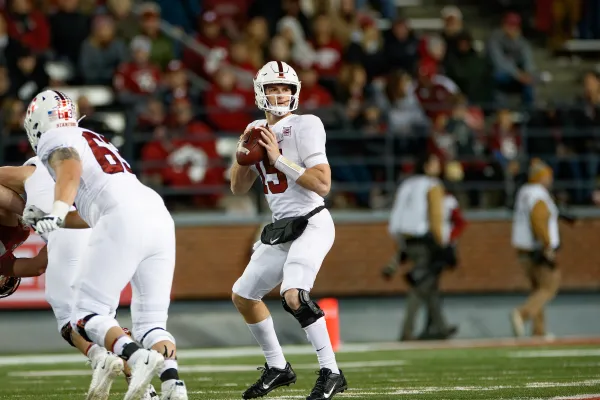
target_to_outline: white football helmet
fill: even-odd
[[[283,116],[297,109],[298,107],[301,84],[294,69],[285,62],[277,61],[270,61],[261,68],[257,73],[253,81],[254,85],[255,98],[256,104],[260,110],[269,112],[277,116]],[[286,105],[271,104],[265,93],[265,86],[272,84],[284,84],[292,86],[292,94],[289,103]]]
[[[24,127],[33,150],[37,152],[37,146],[42,134],[53,128],[78,126],[77,113],[77,109],[75,103],[65,94],[58,91],[50,90],[46,90],[36,95],[29,105],[27,109],[24,121]]]

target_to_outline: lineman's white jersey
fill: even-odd
[[[49,166],[48,159],[53,152],[60,148],[74,148],[78,152],[82,166],[82,173],[79,188],[74,202],[80,216],[93,228],[100,217],[115,206],[130,203],[137,203],[140,207],[146,202],[145,196],[149,194],[150,189],[143,185],[131,171],[129,164],[121,157],[117,149],[99,134],[77,127],[68,127],[49,130],[42,135],[38,144],[37,154],[47,168],[51,176],[56,179],[55,171]]]
[[[281,154],[289,160],[305,168],[310,168],[320,164],[328,164],[325,148],[326,134],[322,121],[314,115],[301,115],[291,114],[270,127],[278,141]],[[291,179],[287,179],[284,173],[279,171],[273,166],[260,162],[250,168],[259,175],[263,183],[263,191],[273,214],[273,219],[278,219],[306,214],[315,208],[324,204],[324,198],[312,191],[304,188]],[[266,119],[253,121],[249,126],[267,126]]]

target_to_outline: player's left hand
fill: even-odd
[[[22,220],[24,224],[29,226],[34,227],[38,220],[47,215],[47,213],[37,207],[33,205],[31,205],[25,209],[23,213]]]
[[[64,220],[57,216],[49,214],[37,220],[33,228],[38,234],[42,234],[51,232],[59,229],[64,226]]]
[[[280,155],[279,146],[275,134],[267,127],[257,126],[261,131],[262,139],[257,142],[265,148],[269,159],[270,165],[274,165],[276,161]]]

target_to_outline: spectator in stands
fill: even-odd
[[[205,93],[205,108],[207,120],[216,130],[240,135],[248,125],[253,120],[251,112],[254,101],[254,92],[249,90],[245,90],[238,87],[236,81],[236,77],[231,68],[223,67],[215,74],[215,84]]]
[[[188,99],[193,104],[197,104],[200,96],[197,89],[191,85],[188,79],[187,71],[181,61],[177,60],[173,60],[168,64],[164,78],[160,91],[160,97],[169,107],[176,99]]]
[[[504,18],[501,29],[495,31],[490,38],[488,45],[489,53],[494,71],[494,78],[496,83],[501,91],[506,92],[512,91],[516,89],[521,92],[523,103],[531,106],[534,100],[534,91],[533,86],[535,79],[534,72],[535,72],[530,44],[521,34],[521,17],[515,13],[507,13]]]
[[[600,39],[600,5],[597,1],[591,0],[587,0],[583,2],[582,17],[580,21],[579,28],[580,35],[579,35],[581,39]]]
[[[496,159],[502,167],[507,168],[509,163],[517,160],[521,147],[521,137],[518,129],[513,120],[512,112],[508,109],[502,108],[496,112],[496,120],[492,127],[489,137],[489,148]]]
[[[428,68],[435,68],[438,74],[442,74],[444,71],[444,67],[443,62],[446,55],[446,45],[442,37],[437,35],[429,35],[421,40],[419,49],[420,57],[419,68],[423,67]]]
[[[567,146],[571,148],[575,154],[586,157],[581,162],[583,176],[586,180],[585,191],[586,201],[591,195],[591,189],[595,186],[595,181],[599,174],[599,164],[598,153],[600,150],[599,136],[600,138],[600,78],[596,72],[590,71],[583,76],[583,94],[577,101],[576,105],[573,109],[572,116],[573,123],[576,129],[575,134],[566,137]]]
[[[326,127],[339,128],[341,123],[339,115],[335,107],[334,100],[329,91],[319,84],[318,79],[318,72],[313,68],[310,67],[306,68],[298,69],[299,78],[302,83],[300,94],[299,105],[301,112],[313,114],[319,116]]]
[[[257,69],[264,64],[263,54],[267,54],[269,46],[269,40],[270,40],[268,24],[266,18],[259,16],[251,19],[246,27],[245,34],[245,38],[253,65],[257,66]]]
[[[90,18],[79,11],[79,0],[58,0],[57,9],[49,18],[52,48],[55,59],[68,61],[73,69],[77,68],[82,45],[90,32]]]
[[[1,132],[4,136],[3,140],[5,144],[4,149],[4,163],[10,165],[22,165],[23,161],[33,156],[34,154],[32,149],[28,142],[23,126],[23,120],[25,116],[26,106],[24,102],[18,99],[14,99],[4,104],[3,115],[4,126]]]
[[[117,94],[117,99],[121,104],[135,107],[140,105],[145,102],[148,97],[154,93],[157,89],[161,79],[161,73],[159,68],[150,62],[151,42],[147,37],[141,36],[136,36],[131,42],[130,46],[133,59],[120,65],[116,72],[113,84]]]
[[[389,132],[399,136],[399,146],[398,151],[402,153],[412,148],[412,145],[416,145],[411,137],[413,133],[417,133],[421,128],[421,132],[429,123],[418,100],[413,90],[413,86],[411,78],[409,74],[403,71],[398,70],[391,73],[388,77],[385,92],[376,92],[378,105],[385,115]]]
[[[327,0],[315,2],[315,15],[323,14],[327,14],[331,21],[335,38],[346,48],[350,42],[352,33],[360,28],[359,27],[357,13],[355,9],[354,0],[342,0],[338,2],[334,0]]]
[[[383,46],[384,42],[381,33],[377,27],[376,22],[371,16],[362,16],[359,22],[361,30],[354,35],[352,41],[347,50],[346,60],[351,63],[358,63],[364,66],[369,80],[385,74],[388,70],[386,63],[386,58]]]
[[[333,35],[333,31],[331,22],[328,16],[324,14],[316,17],[313,24],[311,44],[315,51],[315,55],[313,67],[316,69],[322,81],[329,87],[339,73],[342,64],[343,50],[341,43],[337,41]]]
[[[132,0],[107,0],[106,5],[109,16],[112,16],[115,24],[115,33],[117,37],[125,41],[127,45],[139,32],[139,22],[138,18],[134,13],[132,9]]]
[[[202,16],[199,22],[199,31],[195,38],[196,42],[205,50],[202,55],[197,53],[194,49],[186,48],[183,55],[183,61],[187,68],[196,73],[205,77],[210,77],[218,68],[221,60],[225,58],[227,49],[229,45],[229,41],[223,34],[221,25],[217,14],[213,11],[205,11]]]
[[[247,89],[253,89],[253,79],[258,67],[253,64],[250,57],[249,50],[245,41],[240,39],[232,42],[230,45],[229,49],[227,62],[233,67],[233,71],[236,75],[237,81],[240,87]]]
[[[283,17],[278,23],[277,30],[280,35],[286,39],[291,50],[291,60],[293,64],[302,68],[311,67],[316,60],[317,54],[305,37],[300,23],[292,17]]]
[[[398,18],[393,24],[390,30],[387,31],[384,36],[384,49],[387,65],[392,69],[398,69],[412,73],[415,71],[417,62],[419,57],[418,51],[419,43],[414,31],[410,28],[408,20],[403,18]]]
[[[142,112],[138,115],[137,126],[138,130],[145,133],[152,132],[157,128],[166,124],[166,114],[164,104],[160,99],[151,96],[147,101],[146,105]]]
[[[459,52],[458,42],[465,34],[469,35],[463,25],[463,16],[461,11],[457,6],[449,5],[442,9],[441,13],[444,23],[442,34],[442,36],[446,44],[446,58]]]
[[[216,138],[205,124],[193,119],[191,103],[184,99],[180,99],[174,103],[172,107],[173,117],[171,126],[168,130],[163,127],[156,128],[154,135],[154,140],[146,144],[142,149],[143,173],[143,180],[158,181],[161,185],[183,189],[207,189],[224,184],[224,169],[216,149]],[[215,208],[222,195],[218,192],[214,194],[202,194],[194,196],[187,195],[166,198],[167,205],[172,209],[182,204],[189,206],[193,205],[198,208]]]
[[[430,119],[435,120],[436,115],[441,113],[448,114],[452,111],[452,104],[454,96],[459,93],[459,88],[452,80],[445,76],[438,73],[437,68],[431,64],[424,64],[419,67],[417,84],[414,89],[416,95],[425,113]]]
[[[92,26],[92,32],[89,38],[83,43],[79,62],[80,72],[85,84],[90,85],[111,85],[113,81],[113,77],[117,67],[127,59],[127,48],[124,42],[119,38],[115,38],[115,26],[112,17],[100,15],[95,17]]]
[[[12,0],[9,4],[8,9],[5,13],[8,34],[23,45],[31,49],[33,52],[40,53],[47,51],[50,47],[50,28],[46,16],[40,11],[34,8],[31,0]]]
[[[473,103],[481,105],[487,104],[492,101],[492,86],[490,66],[486,59],[475,51],[472,38],[468,32],[463,32],[454,37],[456,49],[447,56],[445,62],[445,71],[448,78],[455,82],[462,92]]]
[[[27,103],[39,92],[49,85],[50,79],[44,68],[44,64],[45,60],[43,56],[35,53],[31,48],[20,46],[16,53],[16,64],[9,66],[9,70],[11,85],[10,91],[11,95]]]
[[[140,10],[140,20],[141,34],[150,39],[151,45],[150,62],[164,70],[169,62],[175,58],[172,40],[165,36],[160,30],[161,11],[156,3],[146,2],[141,5]]]
[[[95,108],[87,96],[80,96],[77,100],[77,105],[79,117],[83,119],[79,122],[78,126],[85,129],[88,129],[106,136],[110,139],[115,133],[106,123],[104,119],[100,118],[96,113]]]
[[[197,22],[201,12],[201,3],[196,0],[180,0],[175,2],[171,0],[156,0],[162,11],[162,19],[163,19],[172,25],[181,29],[188,34],[193,34],[197,28]]]

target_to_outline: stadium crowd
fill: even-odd
[[[412,170],[411,156],[427,148],[453,168],[452,180],[460,182],[466,207],[492,207],[506,204],[506,191],[518,181],[523,162],[538,156],[552,165],[559,181],[573,182],[561,192],[562,201],[578,204],[591,203],[599,170],[600,77],[589,71],[581,81],[581,96],[569,107],[556,103],[536,109],[536,88],[540,74],[533,61],[531,44],[522,33],[522,15],[508,10],[482,47],[474,40],[458,6],[442,8],[443,30],[418,34],[390,0],[369,1],[363,0],[206,0],[160,1],[135,4],[130,0],[45,0],[5,0],[0,21],[0,97],[3,102],[3,164],[21,164],[31,153],[21,123],[27,102],[45,86],[107,85],[114,89],[115,103],[108,107],[126,113],[127,121],[122,149],[142,178],[150,184],[184,194],[169,197],[171,207],[183,204],[197,208],[225,207],[228,159],[219,151],[218,138],[239,136],[249,122],[261,116],[254,106],[253,75],[268,60],[283,60],[294,66],[301,79],[300,112],[321,116],[328,132],[328,146],[334,181],[338,184],[333,201],[334,206],[375,208],[389,205],[390,183]],[[114,136],[89,99],[82,95],[78,100],[83,127]],[[48,61],[60,61],[73,71],[68,78],[53,77],[46,66]],[[163,19],[176,37],[192,36],[196,46],[185,46],[159,29]],[[527,118],[510,110],[514,96],[527,111]],[[561,30],[553,33],[552,47],[569,36]],[[380,29],[378,15],[391,22],[389,28]],[[596,37],[593,20],[583,36]],[[491,196],[481,195],[489,185]]]

